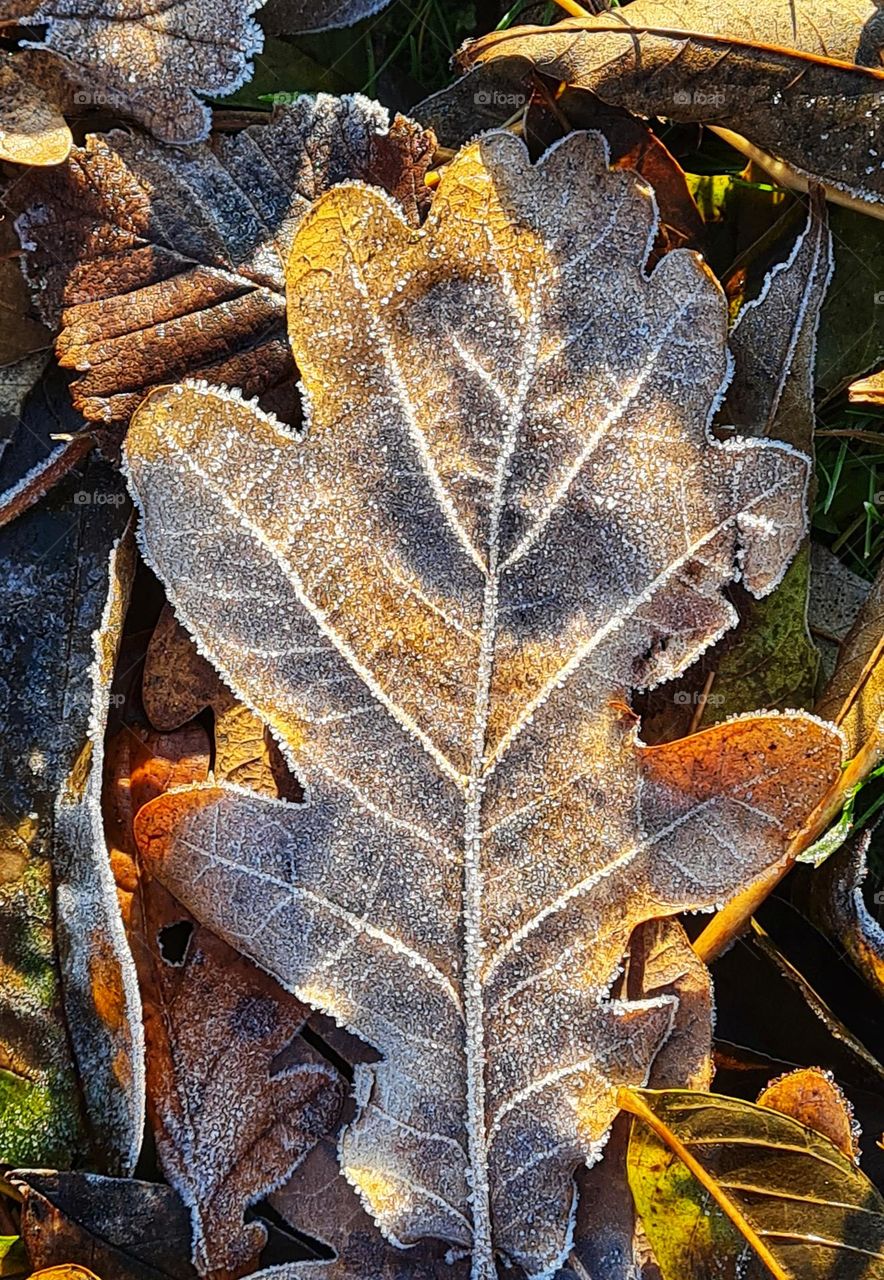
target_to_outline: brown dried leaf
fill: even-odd
[[[838,724],[846,735],[851,753],[856,753],[864,742],[874,731],[884,711],[884,569],[877,577],[840,649],[835,671],[818,704],[817,712]]]
[[[199,1275],[242,1275],[254,1268],[267,1236],[262,1224],[242,1221],[247,1208],[285,1180],[311,1147],[334,1126],[341,1106],[341,1080],[334,1069],[288,1049],[310,1012],[269,977],[195,922],[159,884],[141,875],[131,829],[137,809],[165,790],[207,778],[209,744],[201,727],[193,724],[168,735],[126,730],[114,742],[112,775],[105,793],[108,832],[116,846],[113,859],[144,1000],[148,1104],[159,1160],[165,1175],[191,1210],[194,1264]],[[182,930],[188,941],[178,954],[167,949]],[[277,1059],[287,1049],[286,1062],[278,1067]]]
[[[319,1144],[296,1171],[286,1186],[272,1197],[273,1207],[296,1228],[335,1251],[335,1260],[318,1271],[316,1263],[292,1264],[284,1269],[283,1280],[321,1275],[322,1280],[425,1280],[467,1280],[470,1270],[463,1260],[446,1263],[444,1246],[427,1242],[404,1251],[385,1240],[362,1206],[357,1192],[342,1175],[338,1164],[336,1144],[329,1140]],[[257,1274],[270,1280],[271,1272]]]
[[[425,205],[424,173],[432,152],[432,137],[400,117],[390,127],[385,109],[359,96],[336,99],[320,94],[280,111],[271,122],[185,150],[170,150],[121,131],[90,137],[58,170],[28,174],[13,191],[28,278],[47,324],[62,323],[56,349],[62,366],[78,371],[71,390],[77,409],[93,422],[124,424],[148,388],[195,373],[259,396],[280,385],[293,387],[294,368],[285,332],[284,264],[296,220],[329,185],[354,177],[377,182],[399,197],[415,222]]]
[[[189,1262],[190,1222],[184,1204],[169,1186],[130,1179],[108,1178],[89,1173],[51,1173],[39,1171],[18,1171],[12,1178],[24,1197],[20,1230],[34,1268],[62,1265],[74,1258],[105,1280],[195,1280],[195,1273]]]
[[[645,116],[661,115],[677,121],[713,124],[741,134],[764,152],[780,158],[809,180],[823,181],[872,205],[884,202],[884,141],[881,129],[881,102],[884,89],[881,48],[884,43],[884,11],[871,0],[760,0],[748,7],[743,0],[638,0],[614,12],[584,19],[568,19],[552,27],[516,27],[489,34],[467,45],[460,55],[463,66],[517,56],[529,60],[538,72],[594,92],[602,99]]]
[[[830,1073],[819,1068],[810,1067],[789,1072],[770,1082],[761,1092],[756,1100],[758,1104],[790,1116],[801,1124],[822,1134],[846,1155],[858,1162],[859,1154],[859,1134],[851,1105]]]
[[[46,56],[34,51],[25,51],[15,56],[0,50],[0,159],[16,164],[36,166],[54,166],[65,160],[74,143],[63,114],[64,106],[63,96],[56,93],[52,78],[40,74]]]
[[[261,720],[234,697],[176,620],[170,607],[165,605],[147,649],[142,687],[144,708],[153,725],[162,730],[175,730],[210,707],[214,716],[214,772],[216,779],[270,795],[299,800],[302,794],[286,768],[276,744]]]
[[[108,109],[133,117],[166,143],[182,145],[200,141],[208,135],[212,114],[196,94],[226,95],[233,92],[252,75],[251,57],[262,50],[263,32],[250,15],[260,6],[258,0],[235,0],[224,7],[222,23],[217,6],[204,0],[128,0],[123,4],[108,0],[85,5],[79,0],[50,0],[38,5],[5,0],[2,9],[14,18],[27,16],[29,24],[47,24],[45,42],[36,48],[49,51],[78,87],[73,102]]]
[[[494,1277],[496,1254],[546,1276],[570,1248],[574,1169],[595,1159],[616,1112],[617,1082],[644,1079],[672,1028],[676,999],[612,1000],[609,994],[634,928],[645,920],[717,905],[781,860],[788,835],[839,772],[841,739],[812,717],[769,715],[734,721],[681,743],[642,749],[623,692],[674,676],[736,619],[720,590],[737,575],[758,595],[775,586],[803,534],[807,460],[779,442],[712,442],[705,427],[726,371],[726,302],[704,264],[685,250],[666,255],[649,278],[642,269],[655,226],[650,190],[631,173],[609,169],[597,135],[571,134],[534,168],[518,138],[499,132],[462,151],[444,175],[425,228],[411,228],[382,193],[352,183],[333,189],[298,225],[288,270],[290,337],[310,403],[310,430],[302,439],[235,395],[193,384],[154,393],[134,418],[126,444],[128,476],[143,512],[142,545],[179,615],[234,691],[271,726],[309,799],[295,806],[215,785],[161,796],[138,814],[139,846],[158,876],[201,921],[380,1051],[384,1061],[357,1069],[358,1118],[341,1137],[341,1163],[385,1233],[403,1244],[435,1236],[471,1252],[473,1280]]]

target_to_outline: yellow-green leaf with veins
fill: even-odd
[[[717,1280],[746,1274],[746,1260],[738,1246],[739,1235],[754,1254],[752,1275],[769,1274],[780,1280],[880,1280],[884,1275],[884,1200],[855,1162],[828,1138],[778,1110],[726,1097],[680,1090],[621,1091],[624,1108],[636,1115],[628,1157],[630,1185],[666,1280]]]

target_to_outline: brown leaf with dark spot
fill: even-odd
[[[26,174],[10,195],[27,255],[25,269],[45,321],[62,325],[56,348],[61,365],[78,372],[71,389],[76,408],[93,422],[123,425],[149,388],[192,374],[257,396],[294,381],[295,371],[285,331],[284,265],[295,221],[326,188],[348,178],[377,182],[400,198],[410,220],[416,221],[427,200],[422,179],[434,147],[433,137],[402,118],[389,125],[386,109],[359,96],[336,99],[320,94],[280,111],[271,122],[185,150],[171,150],[121,131],[91,136],[56,170]]]

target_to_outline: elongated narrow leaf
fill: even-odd
[[[763,151],[777,156],[811,179],[815,177],[874,205],[884,200],[884,170],[881,119],[884,79],[880,55],[884,25],[881,10],[869,0],[834,4],[827,0],[761,0],[749,7],[740,0],[637,0],[621,9],[593,17],[568,19],[551,27],[515,27],[492,33],[468,45],[460,56],[465,66],[500,58],[525,57],[541,73],[592,91],[606,101],[646,116],[658,115],[685,122],[700,121],[725,127],[747,138]]]
[[[384,1061],[356,1070],[360,1115],[341,1140],[342,1167],[387,1236],[403,1244],[435,1236],[471,1252],[473,1280],[491,1280],[499,1255],[542,1277],[553,1273],[570,1246],[576,1165],[597,1160],[616,1109],[617,1082],[641,1083],[672,1027],[676,997],[609,998],[634,926],[645,920],[717,905],[782,857],[786,837],[839,769],[840,739],[814,718],[776,715],[734,721],[681,743],[643,750],[623,697],[628,688],[672,677],[735,620],[720,588],[738,575],[759,595],[773,588],[803,534],[807,460],[788,446],[762,441],[712,442],[705,427],[726,374],[726,307],[719,288],[695,254],[669,253],[649,277],[643,269],[655,222],[650,190],[631,173],[610,170],[596,135],[573,134],[533,168],[520,141],[500,132],[464,150],[445,175],[424,229],[411,228],[386,196],[356,184],[330,191],[297,227],[288,272],[290,336],[311,412],[303,439],[232,394],[192,384],[155,393],[135,416],[126,445],[129,480],[143,512],[142,545],[180,617],[233,690],[271,726],[307,793],[302,807],[215,785],[166,795],[142,809],[136,829],[148,864],[195,915],[313,1004],[374,1045]]]

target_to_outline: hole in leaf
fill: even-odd
[[[194,924],[186,919],[162,927],[158,934],[158,944],[161,956],[164,962],[169,965],[178,967],[184,964],[189,946],[194,930]]]

